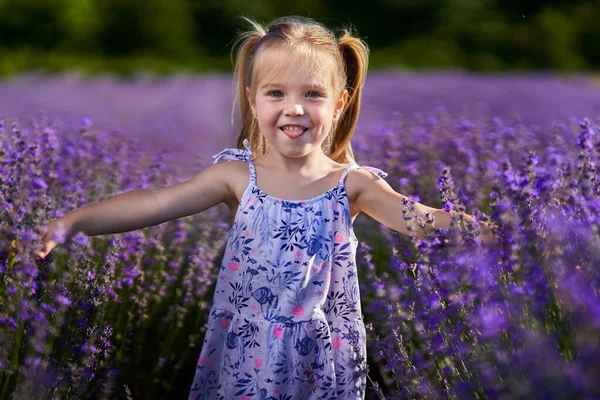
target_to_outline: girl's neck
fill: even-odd
[[[267,151],[261,158],[261,164],[272,168],[283,174],[293,175],[306,177],[307,176],[313,176],[324,169],[333,169],[337,164],[321,151],[317,153],[316,151],[303,157],[295,158],[287,157],[279,153],[271,151]]]

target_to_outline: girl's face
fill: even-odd
[[[288,158],[301,158],[311,154],[315,155],[323,153],[321,146],[328,135],[334,122],[339,118],[348,95],[346,90],[340,97],[336,97],[328,75],[307,69],[306,65],[300,61],[294,62],[286,68],[281,68],[273,73],[269,68],[269,63],[267,59],[261,67],[268,71],[269,79],[258,79],[255,98],[250,98],[249,88],[247,92],[253,113],[257,119],[259,127],[269,146],[270,152],[276,152]]]

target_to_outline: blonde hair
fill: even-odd
[[[234,76],[236,92],[232,115],[239,103],[241,124],[237,147],[243,149],[243,139],[248,139],[256,158],[267,152],[267,142],[260,133],[258,123],[253,116],[246,93],[246,88],[250,89],[251,97],[255,95],[257,78],[260,67],[264,61],[267,50],[284,49],[309,62],[316,68],[332,66],[333,75],[332,85],[337,99],[341,96],[344,90],[348,90],[348,97],[340,117],[332,127],[332,131],[324,143],[325,147],[324,151],[333,160],[340,163],[355,163],[354,156],[350,143],[359,114],[362,88],[367,74],[369,48],[362,40],[354,36],[349,29],[343,29],[341,37],[337,39],[333,33],[321,24],[309,18],[293,16],[280,18],[272,21],[266,29],[255,21],[242,17],[251,25],[252,29],[241,34],[233,46],[234,51],[239,45],[235,61]],[[323,54],[327,57],[316,57]]]

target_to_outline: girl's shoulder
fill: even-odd
[[[218,171],[214,171],[222,174],[222,178],[226,181],[232,196],[230,200],[232,203],[239,202],[245,190],[250,182],[250,172],[248,163],[246,161],[232,160],[226,160],[212,165],[211,167],[218,167]]]
[[[364,166],[358,166],[349,170],[345,179],[345,188],[350,203],[355,203],[358,198],[363,191],[368,189],[373,183],[381,180],[388,175],[375,168]]]

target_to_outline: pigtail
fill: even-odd
[[[252,73],[251,66],[251,60],[261,38],[265,36],[266,32],[264,28],[257,23],[245,17],[241,17],[245,20],[254,28],[247,32],[241,34],[234,44],[232,49],[232,53],[239,46],[237,53],[234,71],[235,95],[231,117],[233,126],[236,107],[239,104],[241,128],[237,143],[237,148],[244,149],[243,140],[248,139],[252,148],[255,153],[262,154],[266,151],[266,142],[260,133],[258,123],[254,117],[247,97],[246,90],[250,85]]]
[[[346,88],[348,91],[348,99],[346,103],[341,117],[334,126],[333,136],[330,147],[330,157],[337,162],[344,163],[354,163],[355,161],[350,142],[352,136],[358,119],[360,108],[362,89],[367,75],[369,50],[366,44],[360,39],[353,36],[348,30],[344,30],[344,34],[338,41],[343,60],[345,65],[346,75]]]

